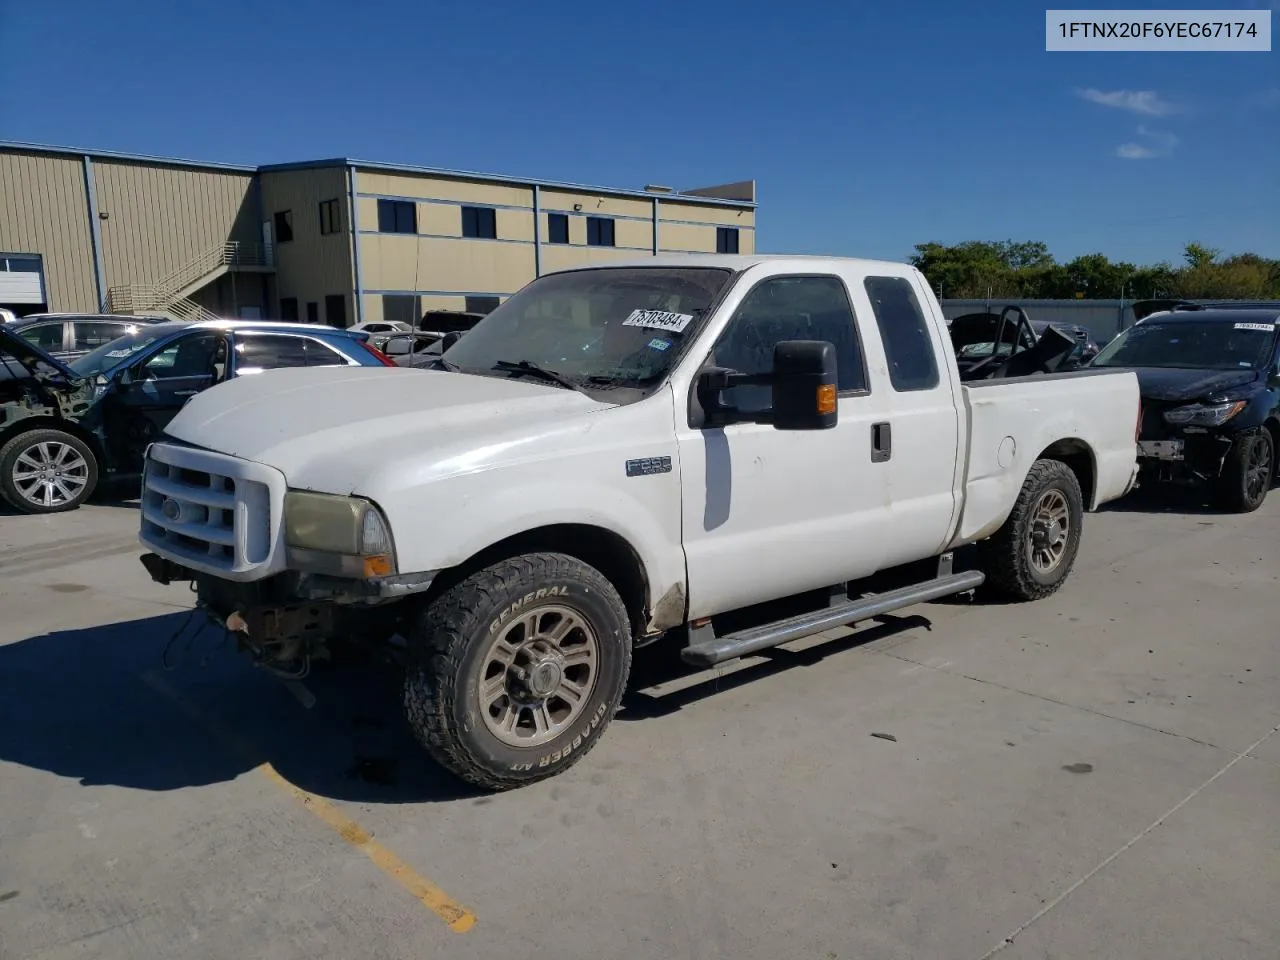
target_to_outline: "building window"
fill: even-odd
[[[465,296],[465,311],[471,313],[487,314],[498,307],[500,303],[500,298],[496,296]]]
[[[384,294],[382,298],[383,312],[383,320],[389,323],[403,323],[415,328],[421,316],[419,305],[420,301],[418,295],[398,295]]]
[[[406,201],[379,199],[377,203],[378,213],[378,231],[384,233],[416,234],[417,230],[416,217],[416,204],[411,201]]]
[[[716,252],[720,254],[739,254],[739,232],[737,228],[717,227],[717,235]]]
[[[910,281],[903,277],[867,277],[864,281],[864,288],[871,302],[889,368],[890,381],[895,391],[901,392],[933,389],[939,385],[939,374],[935,356],[935,349],[928,325]]]
[[[496,210],[489,208],[463,206],[461,210],[462,218],[462,236],[468,238],[496,239]]]
[[[548,242],[554,244],[569,244],[569,222],[567,214],[557,213],[549,213],[548,218]]]
[[[331,326],[339,328],[347,327],[346,312],[346,299],[344,295],[326,295],[325,300],[325,308],[326,322]]]
[[[339,202],[336,198],[319,203],[319,211],[320,231],[321,235],[329,235],[337,233],[341,230],[341,217],[339,207]]]
[[[298,309],[298,299],[295,297],[289,297],[280,299],[280,319],[287,322],[296,322],[299,316]]]
[[[614,219],[609,218],[595,217],[587,217],[587,243],[591,246],[604,246],[611,247],[615,245]]]
[[[275,242],[280,243],[289,242],[293,240],[293,233],[292,214],[291,210],[278,211],[274,215],[274,220]]]
[[[306,307],[306,323],[319,323],[319,304],[316,302],[307,302]]]
[[[40,257],[8,257],[1,261],[3,265],[2,269],[7,272],[40,273],[42,268],[42,263]]]

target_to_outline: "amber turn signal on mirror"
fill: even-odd
[[[837,399],[836,386],[833,384],[822,384],[817,387],[817,394],[816,413],[825,415],[836,412],[836,405]]]

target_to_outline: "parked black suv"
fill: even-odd
[[[1159,482],[1196,482],[1209,485],[1221,507],[1234,512],[1250,512],[1260,507],[1275,478],[1280,440],[1280,308],[1244,308],[1179,304],[1150,314],[1121,333],[1097,354],[1089,366],[1133,369],[1139,378],[1143,411],[1139,437],[1139,460],[1144,480]]]

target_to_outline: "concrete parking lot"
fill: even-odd
[[[101,504],[57,517],[0,516],[0,959],[265,958],[737,958],[837,960],[888,958],[1267,958],[1280,957],[1280,675],[1280,493],[1253,516],[1219,516],[1182,501],[1138,499],[1089,517],[1076,574],[1057,597],[1015,608],[939,602],[713,673],[683,674],[661,650],[640,654],[634,688],[602,743],[565,777],[497,797],[472,794],[429,765],[401,725],[395,671],[377,663],[317,671],[306,683],[316,702],[255,669],[188,617],[190,593],[151,584],[138,564],[133,506]]]

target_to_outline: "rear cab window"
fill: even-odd
[[[940,382],[936,351],[929,324],[910,279],[905,277],[867,276],[864,280],[864,289],[870,301],[886,357],[891,385],[896,392],[923,391],[936,388]]]

